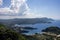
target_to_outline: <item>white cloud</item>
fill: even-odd
[[[28,0],[11,0],[11,5],[9,7],[1,8],[0,9],[0,18],[5,19],[3,18],[7,19],[6,18],[8,19],[13,18],[34,18],[39,16],[40,15],[35,15],[35,14],[30,12],[29,9],[29,8],[26,2]],[[3,10],[3,11],[2,12],[2,10]]]
[[[27,4],[26,4],[26,0],[11,0],[11,5],[9,7],[0,8],[0,14],[2,14],[2,15],[8,15],[8,14],[13,16],[14,15],[17,14],[18,16],[19,14],[24,14],[26,10],[26,11],[30,8],[28,8]],[[0,0],[1,1],[1,0]],[[3,10],[3,11],[2,10]],[[13,14],[13,15],[12,14]]]

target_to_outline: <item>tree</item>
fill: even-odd
[[[60,34],[60,28],[56,26],[52,26],[47,28],[42,30],[42,32],[49,32],[57,34]]]
[[[12,30],[6,27],[4,26],[6,25],[0,24],[0,40],[26,40],[26,38],[20,34],[15,31]]]

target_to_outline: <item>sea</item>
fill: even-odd
[[[38,28],[35,30],[29,30],[29,32],[27,33],[23,33],[27,35],[32,35],[36,33],[40,33],[41,34],[43,29],[45,29],[52,26],[55,26],[60,28],[60,20],[54,20],[56,21],[52,21],[51,23],[42,23],[30,24],[22,24],[22,26],[29,26],[34,28]]]

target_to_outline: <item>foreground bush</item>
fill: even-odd
[[[26,40],[25,37],[18,33],[6,27],[5,26],[5,25],[0,24],[0,40]]]

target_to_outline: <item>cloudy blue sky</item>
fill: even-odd
[[[21,6],[19,6],[19,8],[20,10],[17,9],[19,11],[18,14],[17,13],[18,17],[20,17],[20,18],[29,17],[30,18],[30,17],[33,18],[33,17],[48,17],[48,18],[53,18],[53,19],[60,19],[59,17],[60,17],[60,0],[28,0],[27,1],[25,0],[25,3],[24,0],[23,0],[23,2],[20,3],[23,3]],[[0,12],[0,19],[2,17],[3,18],[5,17],[5,15],[8,15],[9,17],[11,17],[10,15],[8,15],[11,10],[9,9],[9,12],[6,12],[8,14],[2,13],[5,12],[5,9],[8,8],[11,5],[11,0],[3,0],[2,5],[1,5],[1,3],[0,3],[0,11],[1,11],[1,8],[4,8],[4,9],[3,9],[4,11],[3,12]],[[27,9],[28,10],[29,9],[29,12],[25,13]],[[15,17],[16,15],[14,15]],[[7,7],[5,8],[5,7]],[[13,17],[13,15],[12,16]],[[8,9],[7,9],[8,10]],[[11,14],[11,13],[10,13]],[[14,13],[13,13],[14,14]],[[16,13],[15,14],[16,14]]]
[[[56,19],[60,19],[60,0],[28,0],[27,3],[28,3],[30,8],[31,8],[31,11],[42,16],[50,17]]]

